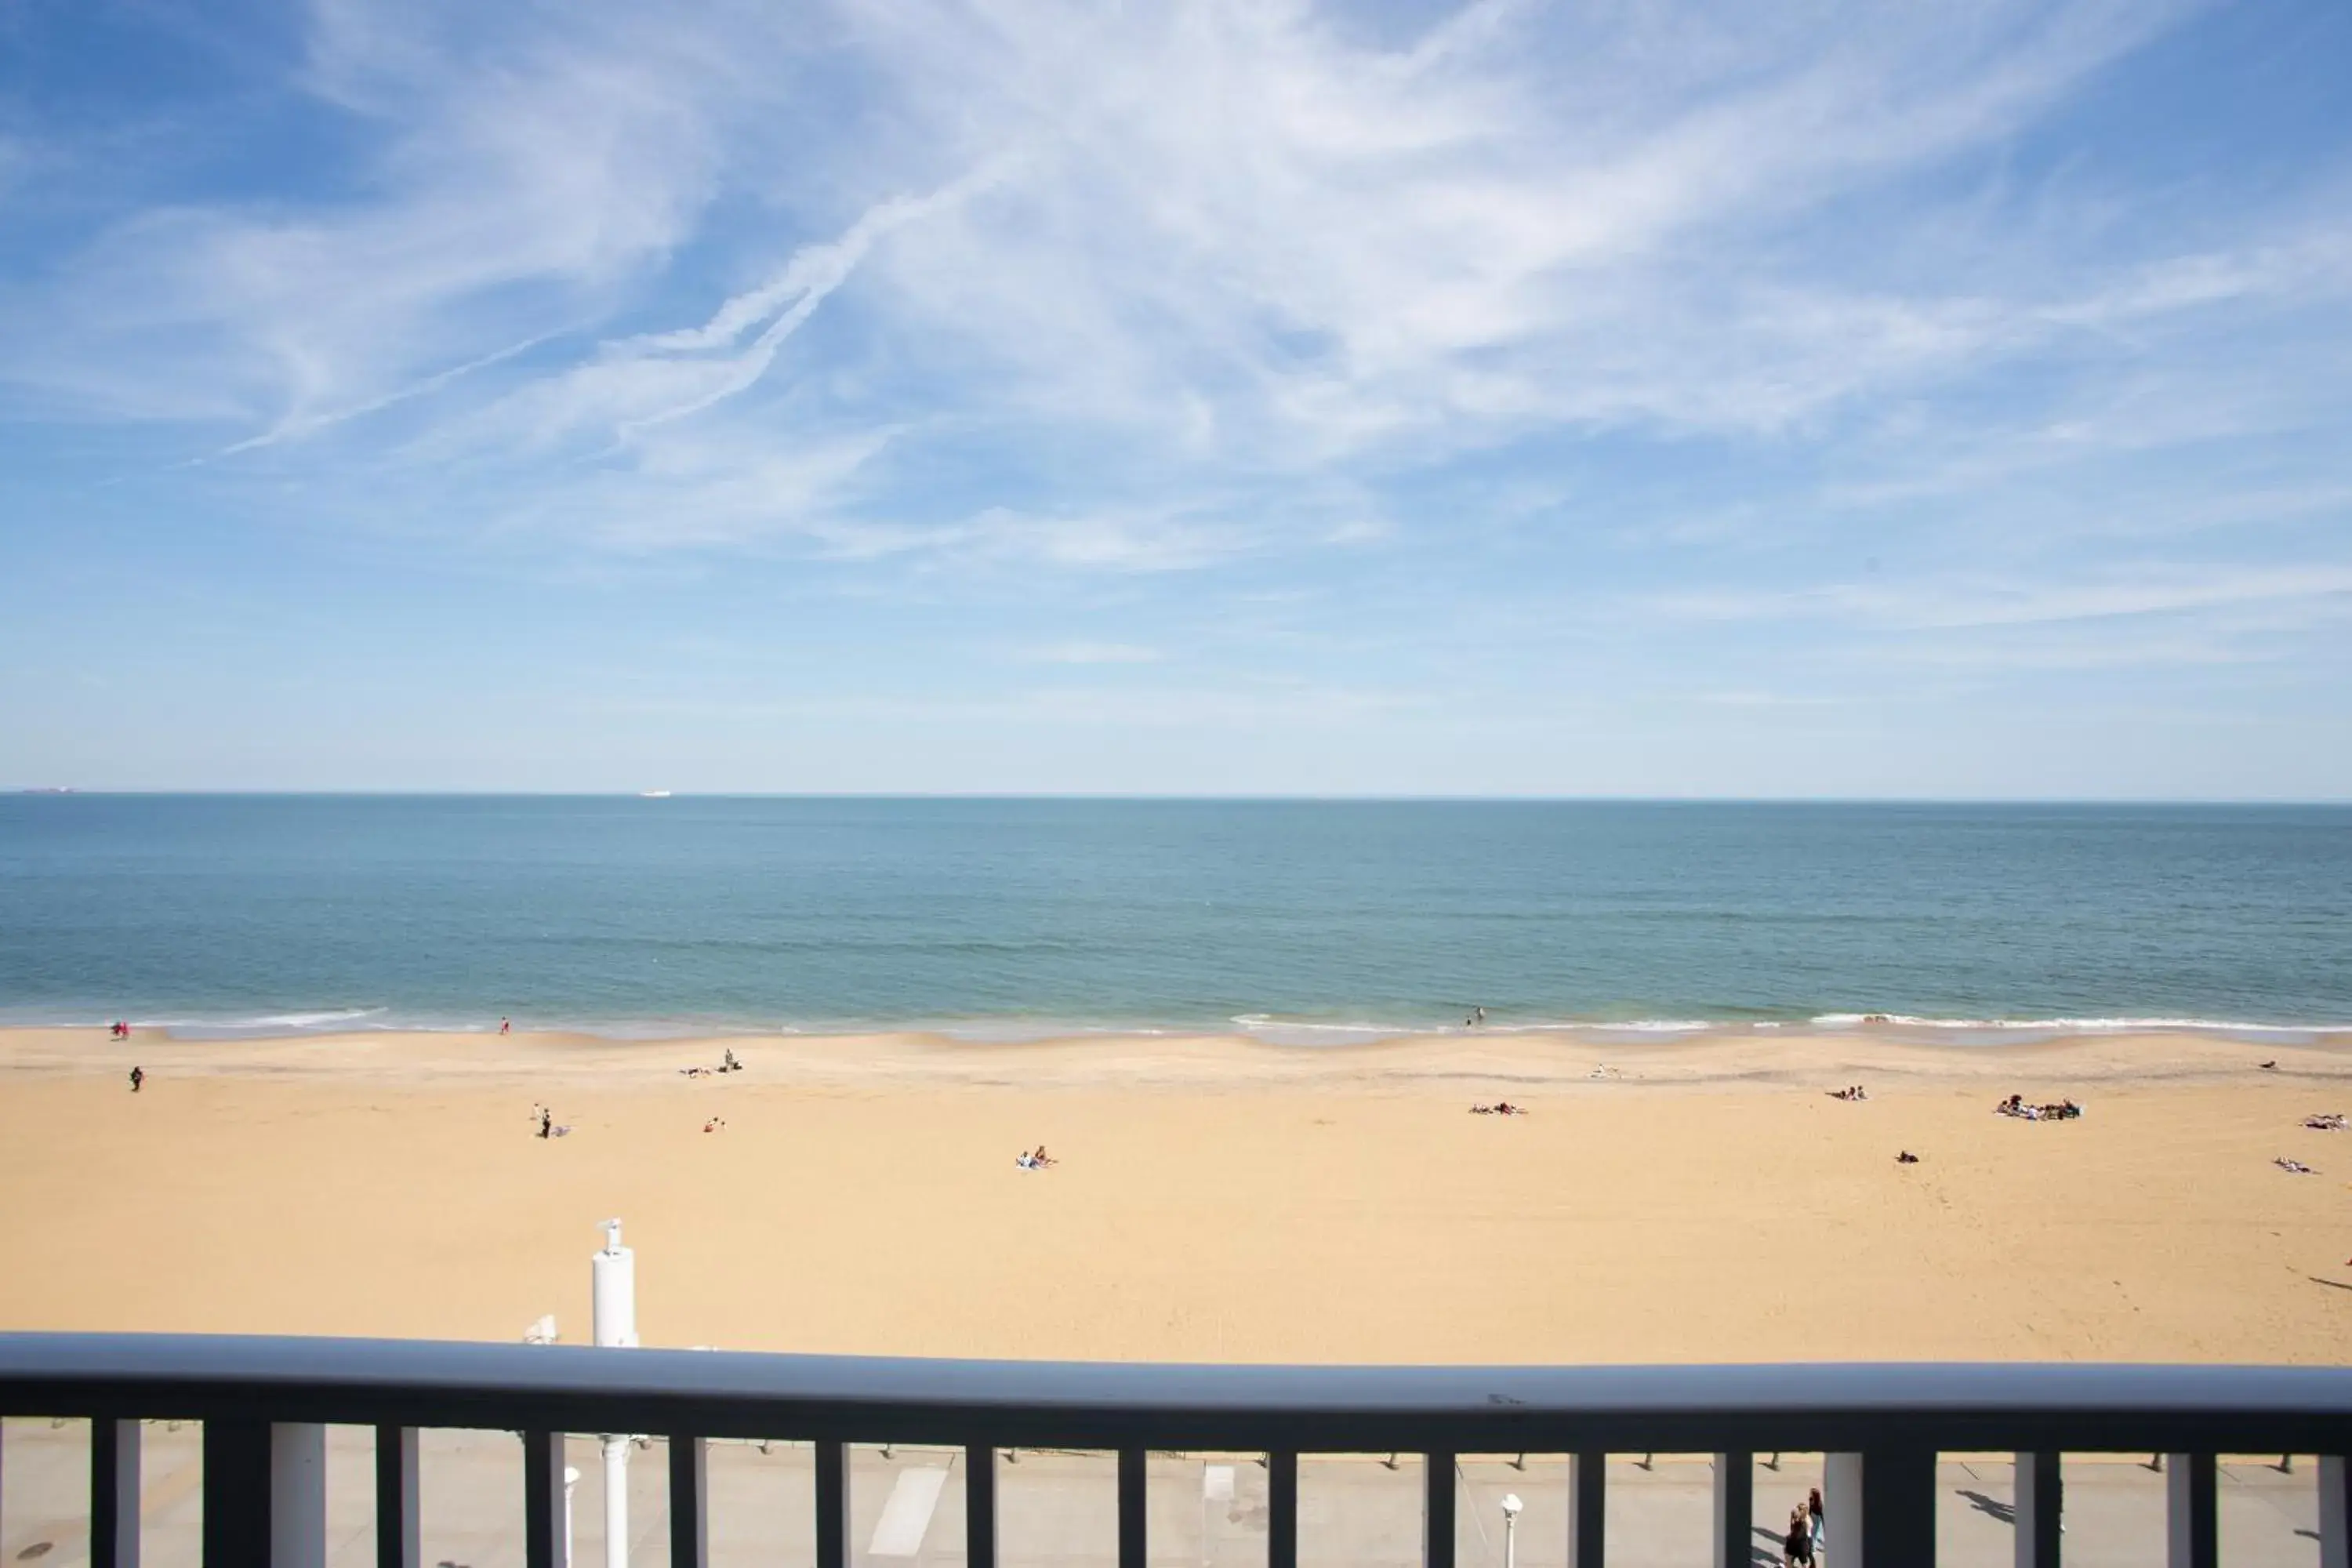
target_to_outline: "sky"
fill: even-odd
[[[513,1],[0,0],[0,785],[99,788],[2305,799],[2352,797],[2352,8],[2336,0],[2105,0],[1067,5],[1050,0]]]

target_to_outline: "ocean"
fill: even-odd
[[[0,796],[0,1024],[133,1022],[194,1035],[495,1026],[655,1036],[687,1032],[929,1027],[988,1039],[1095,1030],[1240,1030],[1301,1046],[1457,1027],[1480,1006],[1488,1030],[1561,1028],[1635,1038],[1714,1026],[1839,1030],[1871,1016],[1954,1043],[2156,1024],[2266,1035],[2352,1026],[2352,807],[563,797],[96,795]]]

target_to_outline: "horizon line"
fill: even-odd
[[[1163,804],[1349,804],[1642,805],[2097,806],[2223,806],[2352,807],[2352,795],[2330,797],[2252,796],[1709,795],[1399,793],[1324,794],[1299,792],[1171,793],[1072,791],[918,791],[671,790],[664,790],[658,799],[917,802],[1039,802]],[[531,800],[648,799],[646,791],[631,789],[366,788],[86,787],[49,785],[7,785],[0,793],[19,798],[109,797],[183,798],[509,799]]]

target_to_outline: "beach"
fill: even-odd
[[[2342,1363],[2352,1349],[2352,1133],[2305,1130],[2305,1116],[2352,1109],[2352,1038],[2260,1045],[2196,1034],[2095,1035],[2006,1047],[1939,1047],[1869,1034],[1696,1037],[1623,1047],[1497,1033],[1315,1050],[1208,1035],[982,1044],[909,1035],[621,1042],[582,1036],[385,1033],[227,1042],[20,1028],[0,1032],[0,1187],[10,1268],[0,1276],[0,1329],[391,1335],[511,1342],[551,1312],[566,1342],[585,1340],[596,1222],[619,1215],[638,1257],[640,1330],[646,1344],[874,1354],[1280,1363],[1588,1363],[1993,1359]],[[2028,1123],[1991,1113],[2006,1094],[2084,1104],[2081,1120]],[[1044,1143],[1057,1163],[1032,1173],[1013,1157]],[[1519,1118],[1468,1113],[1500,1098],[1528,1108]],[[745,1070],[697,1075],[733,1048]],[[535,1137],[539,1103],[568,1134]]]

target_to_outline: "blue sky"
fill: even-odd
[[[2352,789],[2352,9],[2336,1],[1385,5],[693,4],[8,0],[0,8],[0,784],[125,787],[2344,798]]]

